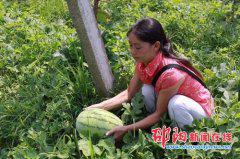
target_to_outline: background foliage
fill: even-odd
[[[30,0],[26,1],[8,0],[1,0],[0,5],[0,124],[0,158],[90,158],[176,158],[180,157],[185,158],[235,158],[240,155],[240,144],[239,140],[240,128],[240,104],[238,100],[238,92],[240,88],[240,30],[240,10],[238,1],[224,0],[203,0],[199,1],[179,0],[164,1],[160,0],[143,0],[139,1],[123,0],[102,0],[99,7],[98,20],[99,25],[113,72],[115,77],[115,94],[126,88],[131,77],[134,67],[134,62],[130,55],[126,35],[127,30],[139,19],[145,17],[154,17],[162,23],[168,36],[171,40],[176,51],[183,56],[188,57],[203,74],[207,84],[215,98],[216,108],[216,113],[212,119],[194,123],[192,127],[189,127],[189,131],[201,131],[232,132],[233,136],[232,150],[192,150],[186,152],[182,150],[163,150],[158,143],[144,140],[152,134],[143,131],[126,135],[122,149],[116,149],[111,139],[95,141],[78,137],[75,128],[75,119],[84,107],[102,100],[97,94],[92,82],[88,67],[82,53],[80,41],[77,36],[65,0]],[[127,125],[143,118],[144,106],[139,93],[130,104],[125,104],[122,110],[116,112]],[[154,126],[171,125],[171,121],[165,118]],[[132,142],[128,143],[131,138]],[[89,145],[90,149],[86,149]]]

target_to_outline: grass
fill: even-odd
[[[75,119],[85,106],[104,100],[97,93],[91,78],[81,47],[80,41],[77,36],[65,1],[61,0],[35,1],[13,1],[2,0],[0,4],[0,123],[0,158],[87,158],[78,147],[79,137],[75,129]],[[189,131],[213,131],[220,132],[231,131],[233,135],[232,150],[228,151],[215,150],[187,152],[187,155],[181,150],[163,150],[158,144],[151,142],[144,142],[146,136],[151,138],[151,134],[143,132],[138,135],[127,135],[122,149],[115,149],[111,141],[105,140],[90,144],[93,150],[89,157],[102,158],[110,157],[125,158],[144,158],[161,154],[161,157],[174,158],[184,154],[186,158],[216,158],[236,158],[239,154],[239,112],[238,90],[240,86],[239,29],[239,7],[233,6],[231,1],[198,1],[176,0],[169,1],[147,0],[139,1],[119,0],[100,1],[100,13],[98,21],[115,79],[115,89],[113,95],[126,88],[134,70],[134,63],[129,52],[126,36],[127,29],[140,18],[149,16],[154,17],[162,23],[176,50],[193,61],[194,65],[203,73],[207,84],[215,98],[216,114],[212,120],[193,123],[193,127],[189,128]],[[142,101],[140,96],[136,96],[132,104],[134,108],[130,106],[118,111],[124,114],[122,118],[126,124],[141,119],[142,113],[133,113],[143,109]],[[153,127],[161,126],[170,122],[165,118]],[[131,144],[127,141],[133,140]]]

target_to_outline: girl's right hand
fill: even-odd
[[[89,109],[94,108],[104,109],[101,104],[97,103],[99,104],[94,104],[85,108],[85,109]]]

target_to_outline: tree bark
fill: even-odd
[[[108,96],[113,87],[113,80],[114,80],[107,55],[106,54],[105,48],[101,37],[100,32],[98,29],[96,20],[90,3],[89,0],[67,0],[68,7],[70,11],[71,16],[78,35],[81,41],[82,47],[83,52],[89,67],[89,69],[92,75],[94,83],[99,93],[104,96]]]
[[[101,0],[94,0],[94,9],[93,7],[94,11],[95,17],[97,19],[98,8],[99,2]]]

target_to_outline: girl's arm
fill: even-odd
[[[137,72],[136,74],[136,70],[133,77],[134,78],[132,78],[128,87],[129,88],[125,90],[114,97],[113,97],[102,102],[97,104],[92,105],[86,108],[99,108],[107,110],[110,110],[122,106],[122,103],[127,102],[132,99],[134,95],[138,92],[142,85],[142,84],[139,78]]]
[[[113,134],[116,141],[122,140],[121,139],[126,132],[134,130],[143,129],[147,128],[153,125],[159,121],[163,115],[167,110],[167,106],[170,99],[170,98],[176,94],[177,94],[178,89],[183,82],[185,78],[181,78],[178,82],[178,83],[171,87],[160,91],[158,95],[156,109],[156,111],[150,115],[143,119],[133,124],[124,126],[118,126],[107,132],[106,135],[109,136]]]
[[[159,121],[163,115],[167,110],[168,103],[171,97],[178,93],[177,92],[181,84],[183,83],[184,79],[185,78],[181,78],[177,84],[173,86],[166,89],[160,91],[158,95],[156,107],[156,111],[142,120],[133,124],[129,125],[126,126],[127,131],[140,129],[144,129],[149,127],[153,125]]]

